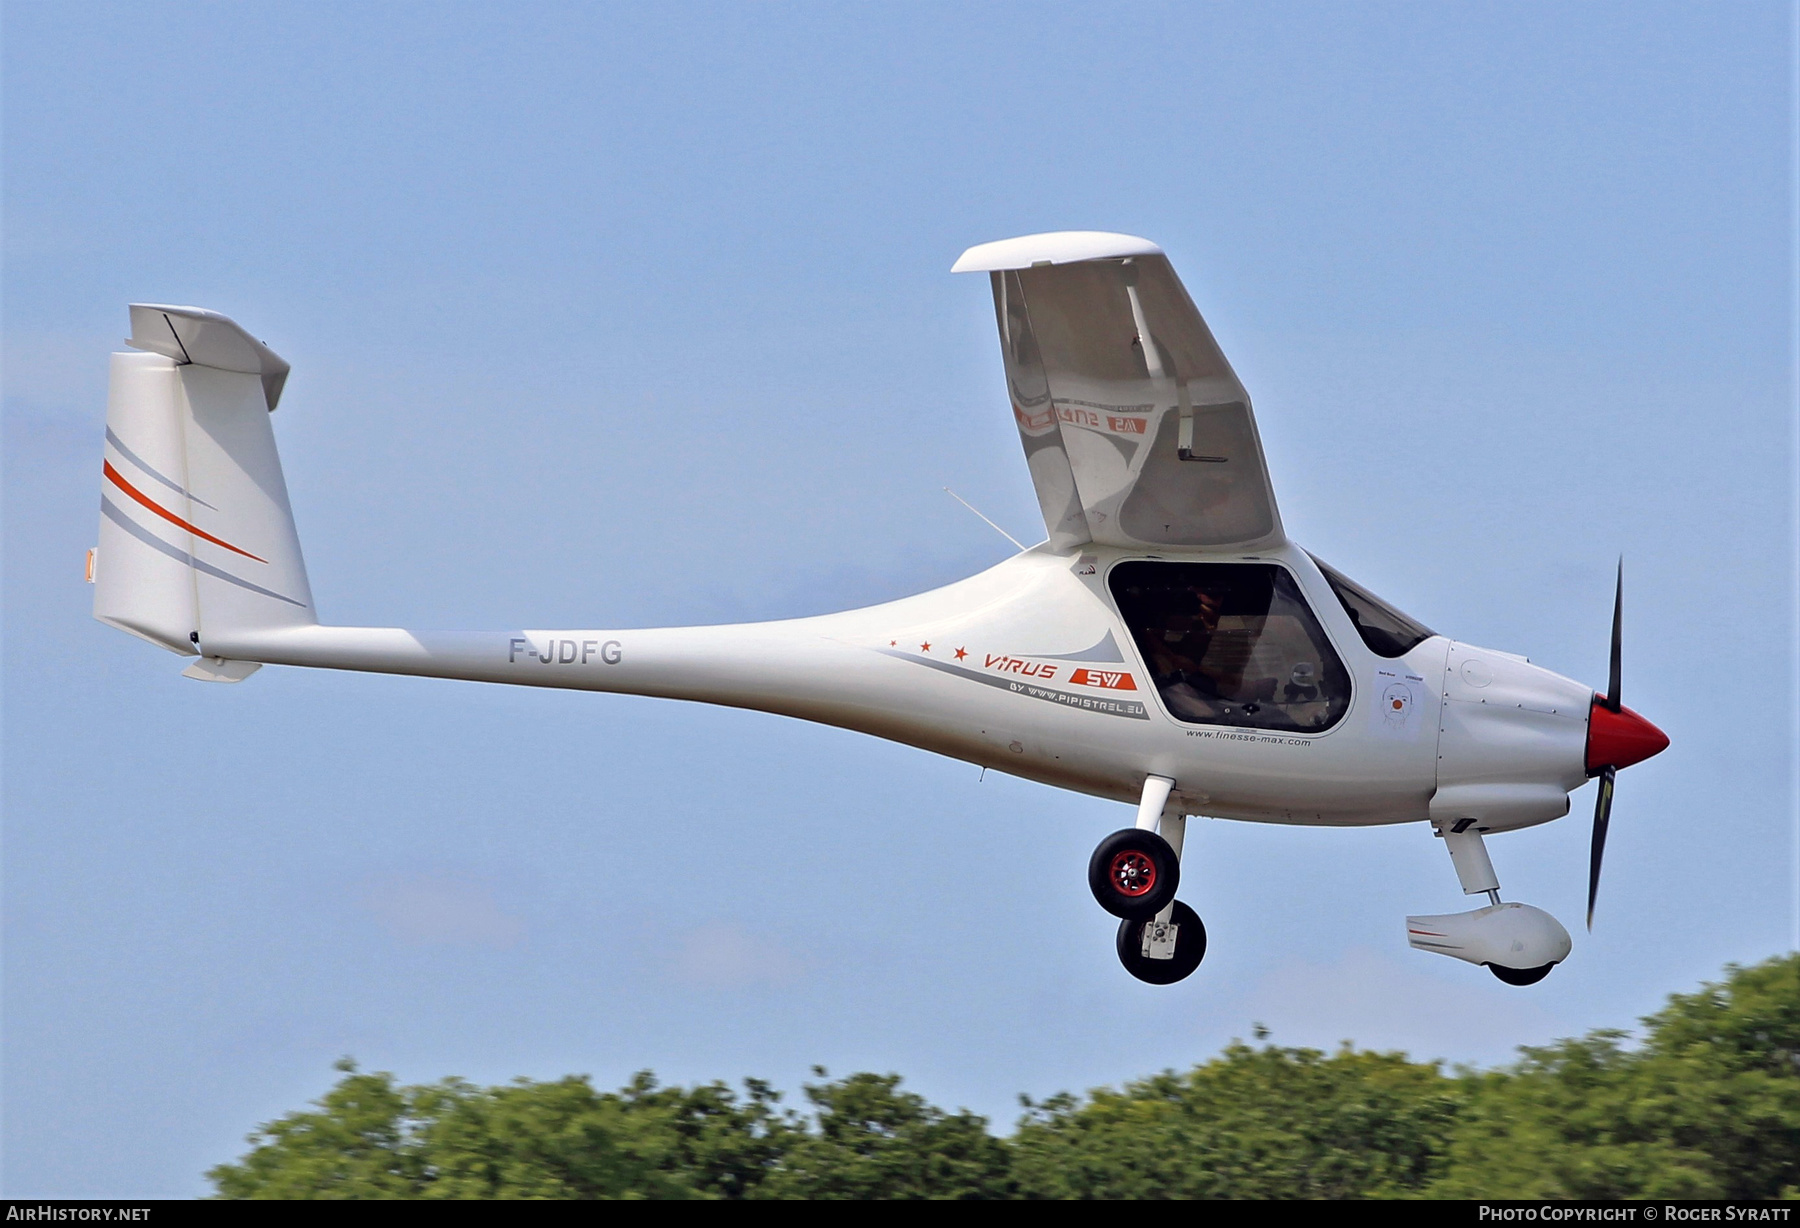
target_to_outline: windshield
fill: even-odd
[[[1398,610],[1309,553],[1327,580],[1365,644],[1377,656],[1396,659],[1436,633]]]
[[[1131,561],[1111,570],[1108,586],[1170,715],[1183,722],[1299,732],[1318,732],[1335,724],[1350,704],[1349,676],[1286,569],[1271,564]]]

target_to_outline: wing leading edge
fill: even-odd
[[[1125,547],[1266,548],[1285,539],[1247,394],[1160,248],[1141,238],[1097,232],[1063,232],[998,241],[967,250],[952,271],[987,271],[991,278],[1011,404],[1052,544],[1067,549],[1086,542]]]

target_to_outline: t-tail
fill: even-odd
[[[1022,736],[1016,718],[999,734],[972,713],[968,693],[941,671],[898,659],[897,639],[926,644],[945,620],[990,607],[1001,593],[1036,593],[1030,584],[981,577],[887,606],[770,623],[649,629],[437,631],[322,625],[316,613],[271,425],[289,365],[225,315],[190,307],[132,305],[132,353],[113,354],[103,463],[100,538],[91,562],[97,619],[193,660],[184,672],[191,678],[235,683],[267,663],[653,696],[751,708],[849,728],[1017,771],[1005,747]],[[1103,630],[1082,625],[1073,638],[1091,644]],[[1121,792],[1138,787],[1128,771],[1115,783]],[[1067,563],[1047,556],[1041,564],[1060,575]]]
[[[135,304],[130,309],[133,353],[115,353],[111,359],[98,544],[92,562],[95,618],[177,653],[199,658],[187,674],[220,681],[238,681],[257,666],[209,654],[208,643],[318,623],[270,421],[289,370],[288,364],[226,316],[199,308]]]
[[[235,683],[267,663],[656,696],[759,709],[849,727],[960,754],[967,748],[943,745],[946,701],[928,699],[913,712],[883,685],[872,700],[865,676],[871,669],[904,677],[919,671],[874,651],[896,639],[900,628],[993,601],[992,593],[924,597],[924,603],[771,623],[651,629],[437,631],[322,625],[316,613],[270,421],[290,368],[286,362],[223,314],[190,307],[132,305],[132,353],[113,354],[103,466],[100,539],[91,563],[97,619],[194,660],[184,672],[191,678]]]

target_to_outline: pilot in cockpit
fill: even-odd
[[[1206,721],[1218,718],[1222,710],[1218,682],[1203,663],[1218,625],[1223,603],[1220,597],[1193,584],[1167,589],[1167,602],[1152,624],[1138,629],[1137,640],[1144,646],[1153,677],[1168,706],[1178,718],[1191,721]]]

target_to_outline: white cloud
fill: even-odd
[[[438,944],[508,948],[518,945],[526,934],[523,919],[503,911],[491,889],[475,881],[451,875],[433,873],[380,880],[366,890],[363,901],[395,939],[411,944]]]
[[[686,931],[679,937],[672,966],[678,979],[701,987],[731,989],[787,985],[800,978],[808,969],[808,962],[780,942],[731,922],[706,922]]]

